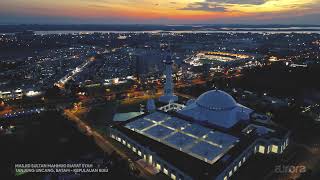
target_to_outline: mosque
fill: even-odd
[[[177,103],[178,97],[173,94],[172,71],[171,69],[172,61],[169,55],[165,61],[166,69],[166,82],[164,95],[158,100],[166,104],[164,106],[157,108],[152,100],[148,101],[147,106],[147,113],[110,127],[108,133],[110,137],[114,139],[139,156],[147,163],[154,167],[157,171],[162,173],[174,180],[189,180],[193,179],[200,180],[212,179],[221,180],[228,180],[246,163],[248,159],[258,153],[267,155],[270,154],[280,154],[284,152],[289,142],[289,131],[280,127],[275,125],[268,120],[264,120],[251,109],[240,104],[229,94],[220,90],[212,90],[204,93],[194,100],[190,100],[185,104],[181,104]]]

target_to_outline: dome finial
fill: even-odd
[[[216,91],[218,90],[218,89],[217,85],[216,87],[214,83],[213,82],[212,89]]]

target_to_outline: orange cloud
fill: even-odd
[[[124,19],[138,23],[141,21],[150,22],[161,19],[168,22],[172,21],[197,22],[219,19],[246,18],[246,17],[254,19],[262,18],[277,18],[277,16],[284,16],[288,15],[295,16],[295,14],[300,16],[306,14],[319,12],[320,8],[319,6],[320,0],[259,0],[230,0],[226,1],[222,0],[139,0],[132,1],[126,0],[69,0],[65,1],[45,0],[31,0],[27,1],[23,0],[1,0],[0,5],[0,14],[7,14],[27,16],[69,17],[80,19],[93,19],[106,20],[114,18],[119,19]]]

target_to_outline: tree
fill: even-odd
[[[58,88],[60,87],[58,87],[54,85],[54,86],[46,90],[45,95],[46,98],[51,99],[55,99],[60,97],[61,95],[62,94],[60,89]]]

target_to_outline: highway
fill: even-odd
[[[196,99],[196,98],[190,95],[185,94],[177,92],[175,92],[175,95],[188,99]]]
[[[92,58],[85,61],[85,62],[74,69],[74,70],[63,77],[56,83],[54,84],[61,88],[64,88],[64,85],[78,74],[82,72],[84,68],[86,68],[89,64],[95,60],[96,59]]]

